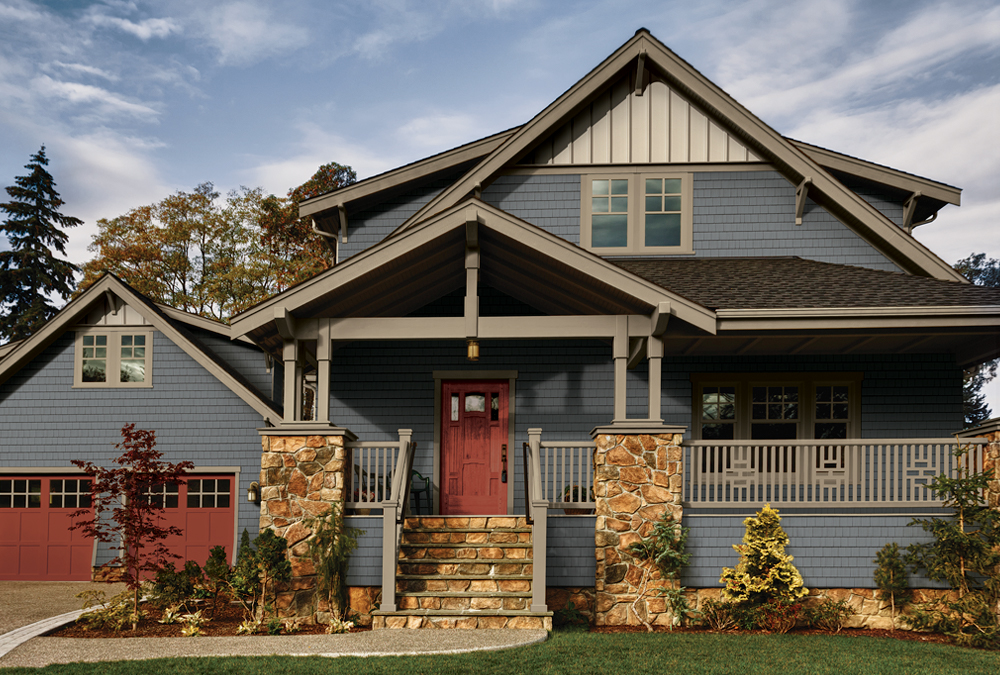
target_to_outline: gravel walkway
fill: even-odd
[[[276,636],[177,638],[120,638],[104,639],[37,637],[27,641],[0,658],[0,667],[41,667],[57,663],[135,660],[171,657],[209,656],[260,656],[273,655],[334,657],[345,656],[374,656],[440,654],[497,650],[539,643],[548,639],[545,630],[421,630],[387,629],[342,635]]]
[[[44,582],[0,581],[0,635],[47,618],[82,608],[82,601],[74,596],[83,591],[91,589],[103,590],[109,598],[124,590],[124,584],[114,584],[83,582]]]

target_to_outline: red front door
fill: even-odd
[[[508,381],[464,381],[442,382],[441,513],[445,515],[486,515],[507,513],[507,495]]]

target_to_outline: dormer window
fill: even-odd
[[[78,332],[76,338],[74,387],[151,387],[152,335],[151,331],[126,328],[114,329],[101,327]]]
[[[608,175],[582,175],[581,246],[602,255],[675,254],[692,253],[691,174],[643,173],[636,172]]]

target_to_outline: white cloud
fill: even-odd
[[[95,13],[87,17],[94,25],[117,28],[138,38],[143,41],[147,41],[153,38],[165,38],[171,34],[180,32],[180,26],[175,20],[168,18],[150,18],[135,22],[122,18]]]
[[[394,133],[402,143],[422,152],[440,152],[487,135],[494,130],[481,130],[482,119],[474,114],[456,113],[443,113],[419,117],[407,122]]]
[[[76,63],[64,63],[58,60],[53,62],[54,65],[62,69],[77,73],[99,77],[112,82],[116,82],[120,79],[117,75],[96,67],[84,64]]]
[[[32,90],[45,97],[59,99],[71,104],[82,105],[93,104],[93,108],[87,112],[95,113],[100,116],[123,114],[134,117],[149,118],[154,118],[158,115],[157,111],[150,106],[131,102],[107,90],[94,86],[71,82],[65,82],[56,80],[47,75],[42,75],[32,80]]]
[[[246,65],[276,54],[295,50],[304,46],[309,38],[308,32],[305,28],[283,20],[267,5],[246,1],[238,1],[212,7],[197,19],[208,40],[219,53],[220,63],[227,65]]]

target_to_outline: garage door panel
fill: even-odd
[[[40,545],[44,544],[47,540],[48,528],[47,518],[45,513],[39,511],[35,512],[20,513],[21,531],[20,542],[36,543]]]
[[[11,578],[17,574],[18,566],[18,558],[19,554],[17,545],[0,545],[0,579],[6,579]]]

